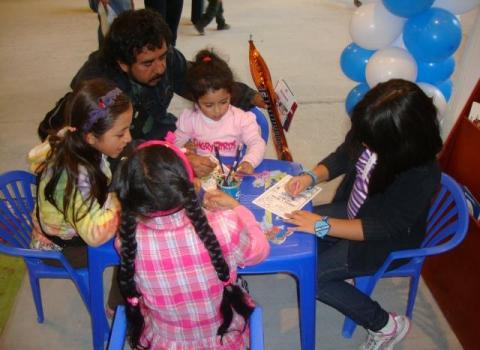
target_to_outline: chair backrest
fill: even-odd
[[[269,124],[267,119],[260,109],[256,108],[258,107],[254,107],[249,111],[255,114],[257,123],[260,127],[261,131],[261,135],[267,145],[268,142],[269,136]]]
[[[9,245],[18,248],[28,248],[31,240],[32,222],[32,213],[35,203],[36,189],[36,176],[26,171],[17,170],[4,173],[0,175],[0,237]]]
[[[421,246],[426,250],[427,255],[435,255],[449,250],[455,247],[463,241],[468,229],[468,211],[464,193],[460,186],[448,175],[442,172],[441,186],[429,211],[427,223],[427,234]]]
[[[120,350],[124,348],[127,332],[127,323],[125,311],[125,307],[121,305],[117,307],[108,344],[107,350]],[[264,350],[263,318],[261,307],[257,305],[254,310],[254,311],[250,317],[250,350]]]

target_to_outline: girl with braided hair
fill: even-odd
[[[180,350],[245,349],[248,344],[248,333],[247,320],[254,306],[246,292],[235,283],[237,276],[236,267],[259,263],[269,254],[269,245],[252,213],[231,197],[217,190],[204,195],[212,211],[204,210],[194,188],[193,181],[193,171],[186,157],[178,148],[168,141],[148,141],[136,147],[131,156],[121,162],[115,180],[115,188],[122,207],[121,223],[119,228],[121,257],[119,276],[120,289],[127,302],[128,333],[131,346],[135,349],[175,349]]]

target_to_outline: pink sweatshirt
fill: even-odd
[[[214,146],[218,147],[219,151],[222,156],[235,156],[237,146],[247,145],[246,153],[240,161],[247,161],[254,167],[258,166],[263,159],[266,146],[264,141],[261,136],[260,128],[256,121],[255,115],[251,112],[246,112],[231,105],[226,113],[219,121],[215,121],[206,117],[196,105],[194,109],[186,109],[180,116],[177,122],[176,139],[175,144],[181,148],[191,139],[200,155],[214,154]]]

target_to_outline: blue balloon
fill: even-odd
[[[340,65],[343,72],[347,77],[355,81],[362,82],[366,81],[365,71],[368,60],[372,56],[375,51],[373,50],[368,50],[361,47],[354,43],[352,43],[346,46],[341,55],[340,60]]]
[[[455,60],[452,56],[441,62],[428,62],[418,61],[417,64],[418,71],[417,72],[417,81],[433,84],[437,83],[442,82],[450,77],[454,71],[455,67]]]
[[[417,61],[432,62],[438,62],[446,59],[451,56],[459,47],[462,37],[462,31],[461,26],[457,18],[452,13],[440,8],[430,8],[430,9],[418,15],[408,19],[404,26],[403,35],[405,46],[416,59]]]
[[[431,7],[435,0],[383,0],[384,7],[393,14],[397,16],[404,17],[410,17],[421,13],[427,10]]]
[[[452,92],[453,84],[451,80],[449,79],[435,85],[441,91],[444,96],[446,101],[448,102],[451,96]]]
[[[366,83],[361,83],[357,85],[348,93],[345,103],[346,110],[349,116],[351,116],[351,113],[356,104],[363,98],[366,93],[370,88],[369,87]]]

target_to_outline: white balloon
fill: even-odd
[[[411,54],[407,50],[396,47],[390,47],[380,50],[379,50],[372,55],[369,60],[366,67],[366,78],[368,85],[372,88],[379,83],[387,81],[393,78],[399,78],[415,82],[417,75],[417,65],[415,60]]]
[[[433,102],[437,109],[439,116],[439,117],[443,115],[447,107],[447,102],[442,92],[435,86],[427,83],[419,82],[417,84],[425,93],[425,94],[433,99]]]
[[[351,19],[349,28],[351,37],[355,43],[363,48],[373,50],[381,49],[390,45],[402,32],[406,19],[394,15],[385,8],[382,1],[375,3],[364,4],[356,9]]]
[[[432,7],[436,7],[445,9],[455,14],[462,14],[467,12],[471,10],[480,5],[480,0],[437,0],[433,3]]]

